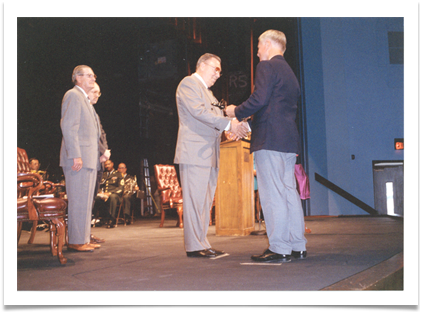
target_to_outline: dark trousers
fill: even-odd
[[[116,215],[116,210],[120,203],[120,196],[116,194],[111,194],[109,198],[105,202],[100,196],[96,196],[95,198],[94,207],[94,215],[97,215],[104,218],[108,218],[113,217],[113,219]]]
[[[130,216],[132,203],[133,203],[134,198],[133,194],[127,194],[123,196],[124,208],[124,214]]]

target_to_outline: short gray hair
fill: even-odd
[[[201,63],[202,63],[212,58],[214,58],[220,62],[221,65],[221,58],[216,55],[209,53],[205,53],[199,58],[196,65],[196,69],[198,69]]]
[[[270,40],[280,46],[280,47],[283,52],[286,50],[287,40],[285,35],[283,32],[276,30],[274,30],[270,29],[261,34],[259,38],[257,39],[260,41]]]
[[[79,74],[83,74],[83,70],[86,68],[88,68],[92,70],[89,66],[85,65],[79,65],[75,67],[72,74],[72,81],[75,85],[76,83],[76,76],[81,75]]]

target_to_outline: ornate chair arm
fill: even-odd
[[[160,191],[160,192],[162,203],[166,203],[165,204],[169,202],[171,198],[172,190],[169,188],[165,189]]]
[[[22,189],[28,189],[27,199],[28,215],[31,220],[38,220],[38,213],[35,208],[33,204],[33,197],[43,186],[43,179],[39,174],[35,173],[17,173],[17,185],[18,191]]]
[[[52,194],[56,191],[56,187],[57,185],[50,181],[43,181],[43,186],[42,184],[41,190],[44,191],[44,194]]]

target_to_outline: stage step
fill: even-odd
[[[370,268],[322,289],[320,290],[403,290],[403,252],[402,252]]]

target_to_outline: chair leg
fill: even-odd
[[[123,215],[124,216],[120,218],[123,220],[124,224],[125,227],[127,225],[126,221],[125,212],[124,214],[125,209],[125,205],[124,202],[123,202],[121,210]]]
[[[56,224],[52,222],[52,219],[49,223],[50,239],[50,250],[53,256],[57,256],[57,243],[56,239],[57,239],[56,233],[57,231]]]
[[[63,249],[65,233],[65,227],[64,220],[62,219],[54,219],[50,221],[54,224],[54,233],[55,241],[50,243],[51,246],[56,246],[56,240],[57,242],[57,255],[58,259],[61,264],[65,264],[67,263],[67,259],[63,256]]]
[[[68,221],[67,216],[63,221],[63,223],[65,227],[65,244],[67,247],[69,243],[68,228]]]
[[[179,216],[179,220],[177,224],[180,227],[178,228],[183,228],[183,206],[178,206],[177,208],[177,212]]]
[[[120,198],[121,202],[121,204],[120,202],[118,213],[116,219],[116,228],[118,225],[119,217],[123,207],[124,207],[124,202],[122,197],[121,200]],[[119,218],[121,219],[123,219],[124,225],[125,227],[126,225],[126,220],[124,216],[122,217],[124,218]]]
[[[22,222],[17,222],[17,244],[19,244],[20,236],[21,236],[22,226]]]
[[[93,216],[91,222],[93,222],[92,227],[96,227],[97,220],[99,220],[99,208],[97,209],[93,208]]]
[[[38,223],[38,222],[36,219],[34,222],[33,220],[32,230],[31,228],[31,233],[30,237],[28,241],[28,244],[32,244],[34,241],[35,236]]]
[[[161,218],[161,222],[159,226],[159,227],[163,227],[165,216],[165,211],[162,207]]]

